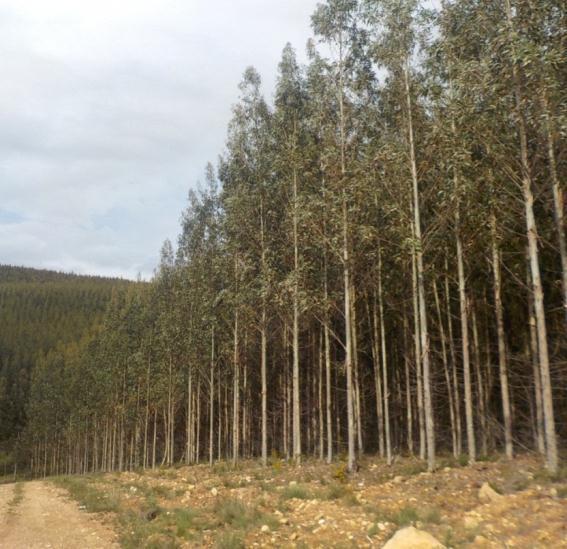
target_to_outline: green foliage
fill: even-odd
[[[89,512],[117,512],[119,509],[119,496],[117,491],[99,490],[91,482],[88,478],[80,477],[64,476],[66,477],[55,477],[54,482],[68,491],[73,498]]]
[[[332,500],[336,500],[341,498],[348,494],[350,490],[343,484],[339,484],[335,483],[330,485],[326,489],[325,494],[325,499]]]
[[[311,499],[311,494],[307,488],[299,484],[295,484],[297,485],[293,485],[285,487],[281,494],[282,500],[293,499]]]
[[[14,487],[13,497],[8,503],[8,507],[11,513],[16,509],[23,499],[24,495],[24,486],[22,482],[17,482]]]
[[[406,526],[416,522],[420,519],[418,512],[414,507],[410,506],[404,506],[391,516],[391,521],[400,526]]]
[[[335,469],[332,474],[332,477],[336,480],[342,483],[346,482],[348,478],[348,474],[347,465],[344,463],[340,463]]]
[[[166,240],[151,284],[131,284],[7,268],[0,272],[0,441],[18,438],[18,447],[0,447],[12,459],[33,467],[33,474],[167,467],[172,479],[182,455],[187,464],[204,459],[211,441],[214,459],[234,458],[226,472],[238,471],[241,456],[258,457],[265,423],[273,472],[285,474],[281,454],[298,466],[306,456],[293,456],[292,432],[302,434],[302,450],[320,451],[317,435],[329,386],[334,457],[343,463],[330,473],[338,484],[347,483],[346,446],[354,440],[348,358],[356,358],[355,397],[363,446],[371,453],[381,448],[376,410],[395,434],[397,452],[417,451],[418,428],[407,443],[407,395],[415,414],[418,374],[412,341],[428,341],[421,354],[431,362],[431,376],[423,375],[424,395],[435,411],[435,439],[442,450],[456,452],[456,400],[464,397],[462,329],[470,324],[475,434],[480,453],[492,452],[503,410],[499,359],[506,360],[510,391],[514,436],[519,448],[533,444],[537,410],[528,409],[537,389],[531,374],[539,346],[533,343],[530,312],[533,298],[546,297],[538,308],[539,342],[548,341],[552,372],[535,379],[560,385],[566,349],[560,247],[561,182],[565,181],[564,142],[564,20],[559,2],[516,1],[510,14],[504,2],[445,1],[434,14],[415,0],[325,0],[317,6],[311,22],[320,47],[310,41],[307,66],[301,66],[290,44],[281,53],[273,105],[264,98],[260,74],[251,66],[244,71],[219,165],[206,167],[203,187],[190,192],[176,245]],[[566,437],[566,392],[548,386],[540,394],[553,396],[558,435]],[[495,327],[496,300],[501,302],[506,341]],[[281,498],[309,497],[303,487],[286,487]],[[399,472],[415,476],[426,468],[417,459]],[[503,273],[500,300],[495,295],[497,265]],[[525,261],[525,235],[532,238],[531,261]],[[454,278],[458,262],[464,271],[459,289]],[[378,372],[382,368],[382,401],[378,400]],[[299,407],[299,426],[289,419]],[[457,248],[465,254],[462,262],[455,257]],[[326,382],[327,360],[332,380]],[[526,285],[528,266],[533,281]]]
[[[0,364],[0,445],[17,436],[26,426],[26,410],[34,368],[44,355],[59,346],[77,342],[99,323],[110,300],[113,289],[127,286],[128,282],[122,280],[83,276],[19,267],[0,265]]]
[[[216,549],[243,549],[245,546],[244,541],[240,533],[230,532],[221,532],[217,537],[215,545]]]
[[[261,512],[257,507],[253,507],[239,500],[233,499],[227,499],[216,504],[214,510],[221,524],[227,525],[239,529],[248,529],[263,524],[267,524],[273,528],[277,527],[277,521],[272,517]]]

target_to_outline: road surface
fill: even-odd
[[[45,481],[22,482],[17,489],[15,484],[0,485],[0,549],[95,549],[118,548],[117,538],[111,529],[100,522],[94,516],[80,510],[78,504],[68,498],[65,491]]]

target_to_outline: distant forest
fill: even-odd
[[[493,453],[539,452],[552,473],[558,470],[567,429],[567,252],[564,215],[566,112],[565,9],[557,0],[447,1],[435,12],[414,0],[326,0],[313,13],[307,63],[301,66],[290,44],[283,49],[273,101],[263,98],[260,75],[252,67],[245,70],[219,162],[206,168],[204,185],[190,195],[176,246],[165,242],[158,271],[151,284],[127,286],[114,293],[99,329],[78,343],[52,349],[34,367],[20,453],[36,474],[77,473],[243,458],[302,460],[309,456],[324,460],[344,459],[349,472],[357,471],[359,455],[376,452],[389,463],[399,454],[415,454],[434,470],[438,454],[449,453],[472,462]],[[78,330],[79,321],[61,324],[61,340],[72,339],[64,330]],[[95,293],[84,299],[97,311]]]
[[[0,264],[0,453],[0,467],[6,459],[7,450],[12,448],[16,439],[20,437],[26,424],[26,408],[28,400],[32,373],[35,365],[45,354],[60,346],[76,343],[93,329],[101,319],[108,306],[113,288],[129,284],[122,280],[70,274]]]

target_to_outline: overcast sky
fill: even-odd
[[[231,107],[238,95],[237,86],[245,67],[253,64],[263,76],[265,94],[271,99],[278,61],[287,40],[295,46],[301,59],[310,33],[310,17],[318,0],[0,0],[0,263],[133,278],[140,272],[146,278],[152,275],[164,238],[177,239],[181,211],[185,206],[188,189],[202,179],[205,163],[216,159],[223,149]]]

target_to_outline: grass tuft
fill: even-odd
[[[218,549],[244,549],[245,545],[241,535],[236,533],[230,532],[222,532],[217,538],[215,546]]]
[[[303,486],[299,485],[293,485],[285,488],[281,494],[281,498],[285,500],[290,499],[310,499],[311,495],[309,491]]]
[[[119,509],[119,500],[118,493],[116,489],[105,492],[99,490],[90,484],[88,477],[82,477],[64,476],[64,477],[55,477],[54,482],[61,487],[67,490],[73,498],[89,512],[117,512]]]
[[[20,504],[23,499],[23,483],[17,482],[14,487],[14,492],[13,496],[8,505],[10,512],[13,512],[18,505]]]
[[[398,511],[391,518],[391,522],[393,522],[399,526],[406,526],[411,524],[419,520],[419,515],[416,509],[410,506],[405,506],[407,507],[403,507]]]

